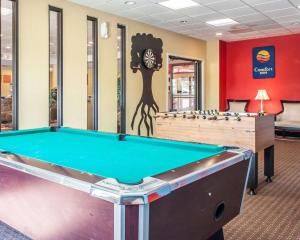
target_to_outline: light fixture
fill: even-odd
[[[12,9],[7,8],[3,7],[1,7],[1,15],[5,16],[13,14],[12,13]]]
[[[234,20],[229,18],[225,18],[223,19],[219,19],[205,22],[208,23],[206,24],[212,25],[217,27],[222,26],[237,24],[239,23]]]
[[[127,5],[135,5],[137,3],[134,1],[125,1],[124,3]]]
[[[218,32],[217,34],[216,32],[216,36],[222,36],[224,34],[220,32]]]
[[[6,49],[11,49],[11,46],[6,46]]]
[[[185,24],[189,21],[185,20],[181,20],[180,22],[181,24]]]
[[[109,37],[109,32],[110,34],[109,29],[109,24],[108,22],[104,22],[100,24],[100,34],[101,38],[106,39],[110,38]]]
[[[192,7],[200,5],[200,4],[192,0],[167,0],[169,1],[165,1],[158,3],[163,6],[164,6],[173,10],[176,10],[186,8]]]
[[[300,8],[300,5],[297,7]]]
[[[263,101],[266,100],[270,100],[269,96],[268,95],[266,90],[264,89],[259,89],[255,98],[255,100],[259,100],[261,101],[260,106],[260,113],[264,113],[263,105]]]

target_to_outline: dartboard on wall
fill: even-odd
[[[156,57],[152,49],[146,49],[144,52],[143,57],[143,61],[145,65],[148,69],[151,69],[155,67],[156,65]]]

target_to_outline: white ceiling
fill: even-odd
[[[300,0],[193,0],[201,5],[175,11],[157,4],[165,0],[135,0],[136,5],[124,5],[125,0],[68,0],[73,2],[134,20],[200,39],[209,40],[215,38],[218,31],[224,34],[217,38],[228,41],[267,37],[297,33],[300,33],[300,9],[296,6],[300,6]],[[222,19],[220,18],[232,18],[240,24],[223,27],[213,27],[204,22],[211,20]],[[181,23],[182,20],[187,21],[187,23]]]

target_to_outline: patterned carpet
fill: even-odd
[[[272,183],[268,184],[264,182],[263,171],[263,165],[259,165],[260,184],[258,190],[258,195],[254,196],[246,196],[243,210],[241,215],[233,220],[225,228],[225,240],[300,240],[300,141],[281,140],[277,140],[275,146],[275,176]]]
[[[275,153],[276,158],[275,165],[276,175],[272,184],[265,184],[263,176],[263,166],[259,165],[260,173],[260,183],[257,196],[246,196],[242,214],[229,223],[225,228],[225,240],[300,240],[300,141],[276,140]],[[5,224],[0,224],[0,239],[3,240],[30,240]]]

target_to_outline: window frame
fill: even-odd
[[[126,26],[121,24],[117,24],[117,29],[121,31],[121,51],[120,49],[121,55],[121,60],[120,69],[121,67],[120,76],[120,90],[121,88],[120,98],[121,120],[119,132],[120,133],[126,134],[126,40],[127,30]]]
[[[99,118],[99,110],[98,108],[99,104],[98,99],[99,101],[98,90],[99,84],[98,80],[99,74],[99,64],[98,58],[99,60],[99,55],[98,50],[99,52],[99,46],[98,41],[99,43],[98,28],[98,18],[87,16],[87,24],[89,20],[90,21],[93,22],[93,43],[94,41],[93,48],[94,53],[93,56],[93,105],[93,130],[98,130],[99,126],[98,122]]]
[[[58,24],[57,35],[58,39],[57,64],[57,122],[56,126],[61,127],[59,126],[63,126],[63,9],[55,7],[56,6],[49,5],[48,16],[48,25],[49,31],[48,35],[49,39],[48,45],[49,63],[49,88],[48,95],[50,98],[50,89],[51,91],[50,83],[50,79],[51,57],[50,50],[51,34],[50,21],[51,21],[50,17],[51,11],[57,13],[58,15]],[[50,106],[49,104],[49,125],[51,125],[51,121]]]
[[[12,58],[13,56],[12,63],[12,82],[13,86],[12,95],[12,130],[18,130],[19,126],[19,70],[19,0],[8,0],[13,3],[12,18]],[[0,32],[2,35],[2,15],[0,15]],[[0,56],[0,76],[2,76],[2,59]],[[2,123],[1,114],[0,115],[0,132],[2,132]],[[2,85],[2,80],[0,83],[0,97],[2,97],[1,91]],[[0,41],[0,51],[2,55],[1,48],[2,50],[2,41]],[[1,0],[0,1],[0,8],[2,7],[2,3]],[[2,114],[1,104],[0,105],[0,114],[1,112]]]

